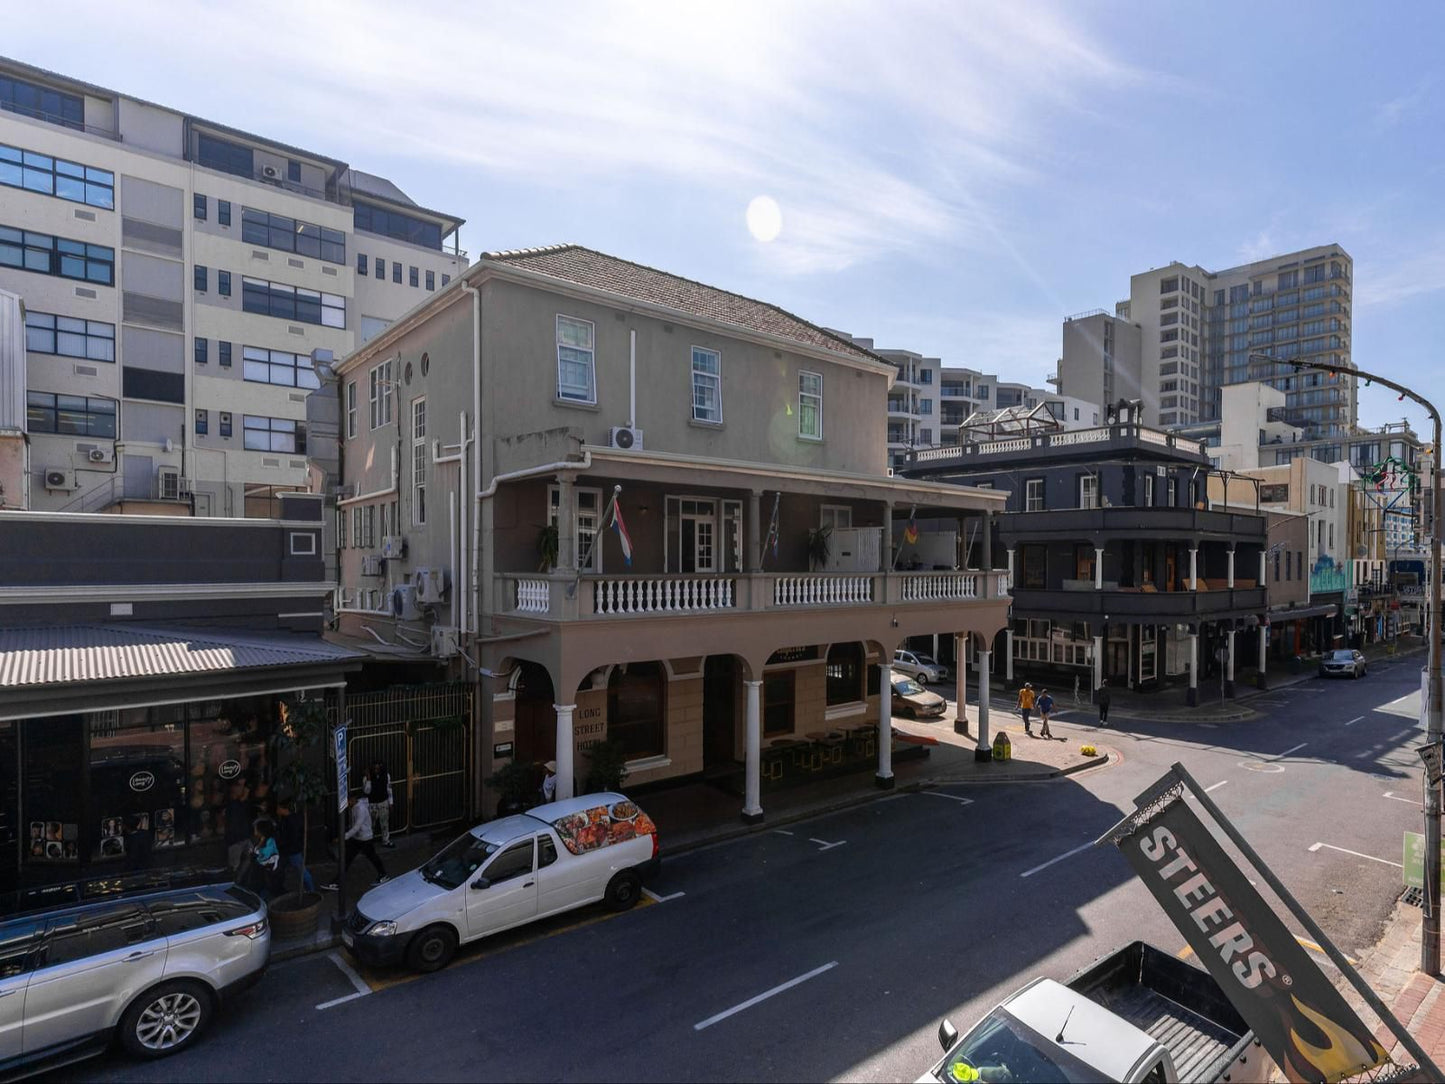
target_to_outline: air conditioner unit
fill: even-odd
[[[278,179],[280,175],[279,169],[272,165],[264,165],[262,169],[263,176],[268,179]]]
[[[420,568],[415,570],[413,580],[416,590],[418,601],[431,604],[444,601],[448,588],[448,577],[447,570],[442,568]]]
[[[91,447],[87,450],[87,458],[90,463],[98,464],[109,463],[113,461],[113,455],[110,449],[95,446]]]
[[[381,555],[383,559],[388,560],[400,559],[406,557],[407,547],[406,539],[402,536],[384,536],[382,542],[382,550]]]
[[[609,434],[609,445],[615,448],[631,450],[643,450],[643,430],[632,427],[612,427]]]
[[[74,472],[63,468],[45,468],[44,473],[44,487],[48,490],[72,490],[77,489]]]
[[[406,620],[419,620],[422,616],[422,612],[417,600],[415,588],[409,584],[403,584],[393,588],[391,592],[391,610],[393,617]]]
[[[364,555],[362,558],[361,575],[367,577],[380,577],[383,573],[383,568],[382,559],[376,555]]]
[[[449,658],[454,657],[459,653],[458,630],[455,626],[446,626],[436,625],[431,627],[431,653],[438,658]]]

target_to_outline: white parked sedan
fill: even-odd
[[[1357,650],[1347,649],[1329,651],[1323,654],[1320,661],[1319,676],[1348,676],[1352,678],[1359,678],[1365,676],[1367,669],[1367,662],[1362,653]]]

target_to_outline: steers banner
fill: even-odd
[[[1132,831],[1116,839],[1116,844],[1288,1079],[1295,1082],[1338,1081],[1375,1067],[1388,1059],[1384,1049],[1182,798],[1177,798],[1150,816],[1142,811]]]

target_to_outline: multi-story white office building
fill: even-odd
[[[27,348],[0,373],[0,384],[25,396],[24,493],[8,495],[5,504],[51,510],[122,510],[234,516],[275,514],[277,494],[306,485],[306,395],[318,385],[314,357],[341,357],[460,273],[467,263],[456,242],[461,218],[420,207],[392,183],[331,158],[10,60],[0,59],[0,289],[21,295]]]
[[[1351,432],[1357,420],[1355,380],[1317,372],[1297,374],[1291,363],[1317,361],[1350,366],[1353,259],[1338,245],[1331,243],[1215,272],[1179,261],[1131,277],[1129,298],[1118,303],[1113,321],[1098,311],[1065,320],[1058,383],[1062,391],[1107,402],[1126,397],[1142,399],[1146,424],[1169,427],[1219,419],[1221,387],[1258,379],[1286,392],[1286,406],[1329,437]],[[1116,330],[1121,348],[1112,355],[1114,388],[1106,394],[1108,372],[1094,327],[1108,323]],[[1136,332],[1138,345],[1137,379],[1131,343]],[[1251,356],[1260,353],[1279,360],[1274,363]]]
[[[960,441],[959,428],[971,415],[1014,407],[1030,409],[1043,405],[1066,430],[1100,424],[1100,408],[1096,403],[1052,390],[999,379],[997,375],[970,368],[944,365],[942,359],[900,349],[876,348],[872,339],[848,336],[853,342],[892,362],[898,371],[887,397],[887,444],[890,467],[907,465],[909,452],[922,448],[957,445]]]

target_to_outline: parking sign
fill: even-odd
[[[343,725],[337,728],[335,732],[335,753],[339,810],[344,812],[347,806],[348,794],[347,735],[347,727]]]

